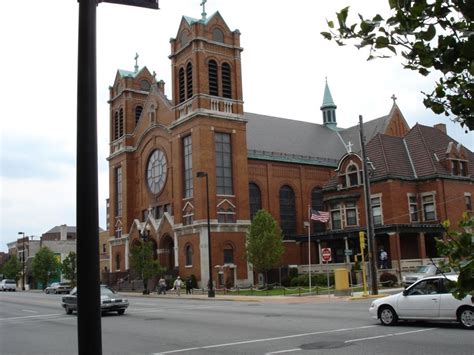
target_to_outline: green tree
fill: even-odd
[[[9,258],[2,268],[0,273],[3,274],[3,277],[9,279],[13,279],[17,282],[20,278],[22,269],[22,265],[19,261],[17,257],[14,255]]]
[[[281,263],[281,258],[284,252],[283,240],[281,231],[275,219],[265,210],[259,210],[256,214],[247,233],[246,248],[246,255],[248,262],[252,264],[255,271],[264,273],[265,281],[265,285],[267,282],[267,271],[277,266]]]
[[[143,281],[144,287],[144,293],[149,293],[148,286],[148,280],[161,273],[164,272],[165,269],[160,265],[158,260],[154,260],[153,253],[153,243],[149,241],[143,241],[139,244],[133,245],[130,250],[130,260],[132,268],[141,276]]]
[[[384,19],[379,13],[370,19],[359,14],[360,23],[347,24],[349,6],[336,13],[338,26],[336,29],[333,21],[328,21],[329,32],[320,33],[326,38],[342,45],[348,42],[354,42],[357,48],[369,47],[368,60],[402,54],[404,68],[416,71],[426,77],[432,70],[441,75],[435,85],[433,92],[425,95],[424,102],[425,106],[437,114],[453,115],[453,120],[470,130],[474,130],[474,62],[474,2],[470,0],[387,0],[391,10],[391,17]]]
[[[454,297],[458,299],[462,299],[468,295],[471,295],[471,300],[474,304],[474,221],[474,217],[469,218],[469,215],[465,212],[459,223],[460,231],[451,230],[449,220],[443,223],[447,233],[446,239],[437,239],[437,247],[440,255],[448,259],[447,265],[459,271],[458,280],[453,286],[451,290]]]
[[[77,283],[77,260],[76,253],[74,252],[70,252],[66,258],[63,261],[61,265],[61,270],[64,277],[66,279],[70,281],[72,287],[75,287]]]
[[[57,277],[60,264],[55,255],[51,250],[46,247],[41,247],[34,257],[32,263],[32,271],[34,278],[42,284],[43,289],[46,288],[51,278]]]

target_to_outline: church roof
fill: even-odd
[[[205,20],[201,19],[198,19],[187,16],[183,16],[184,20],[185,19],[189,26],[190,26],[195,23],[201,23],[206,24],[219,12],[215,11],[211,16],[207,17],[206,18]]]
[[[337,132],[319,124],[257,114],[251,113],[245,113],[245,117],[248,121],[247,128],[247,143],[249,158],[269,160],[276,160],[312,164],[319,164],[331,166],[336,166],[339,159],[346,151],[345,146]]]

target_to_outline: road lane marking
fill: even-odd
[[[317,335],[333,333],[349,331],[362,329],[366,329],[376,327],[376,325],[372,325],[368,326],[364,326],[352,328],[346,328],[315,332],[296,334],[285,336],[269,338],[258,339],[229,343],[218,344],[206,346],[189,348],[168,351],[155,353],[152,355],[157,355],[174,353],[215,348],[223,347],[227,347],[237,345],[250,344],[254,343],[270,341],[302,337],[313,335]]]
[[[393,333],[382,335],[370,337],[362,338],[347,340],[343,343],[349,343],[353,342],[370,340],[388,337],[410,334],[422,332],[437,329],[435,328],[430,328],[426,329],[422,329],[411,331],[397,333]]]
[[[22,311],[26,312],[35,313],[39,313],[36,311],[23,309]]]
[[[0,321],[7,321],[21,319],[30,319],[46,317],[56,316],[63,315],[63,314],[59,313],[61,314],[50,314],[36,315],[26,316],[16,317],[4,318],[0,318]]]
[[[265,355],[275,354],[279,354],[289,352],[301,351],[303,349],[299,348],[294,348],[296,349],[292,349],[277,351],[273,352],[265,353]]]

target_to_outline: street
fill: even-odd
[[[226,301],[219,299],[191,299],[186,296],[163,298],[136,295],[129,298],[130,306],[122,317],[115,313],[102,317],[102,337],[104,354],[283,354],[472,354],[474,339],[470,331],[461,329],[458,324],[428,323],[402,323],[395,327],[384,327],[368,316],[369,300],[354,301],[321,299],[316,302],[297,303],[283,300],[277,302],[257,301]],[[60,304],[61,295],[32,292],[0,293],[0,354],[73,354],[77,353],[77,315],[66,315]]]

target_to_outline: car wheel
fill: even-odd
[[[70,307],[66,305],[65,308],[66,313],[68,314],[72,314],[73,312],[73,311]]]
[[[117,311],[118,315],[123,315],[125,311],[125,309],[120,309]]]
[[[379,317],[381,324],[387,326],[391,326],[395,325],[398,321],[398,317],[396,313],[392,307],[388,306],[382,306],[380,309],[379,313]]]
[[[49,290],[45,290],[45,293],[48,294],[49,294]]]
[[[458,319],[462,326],[467,329],[474,329],[474,308],[470,307],[462,307],[458,312]]]

